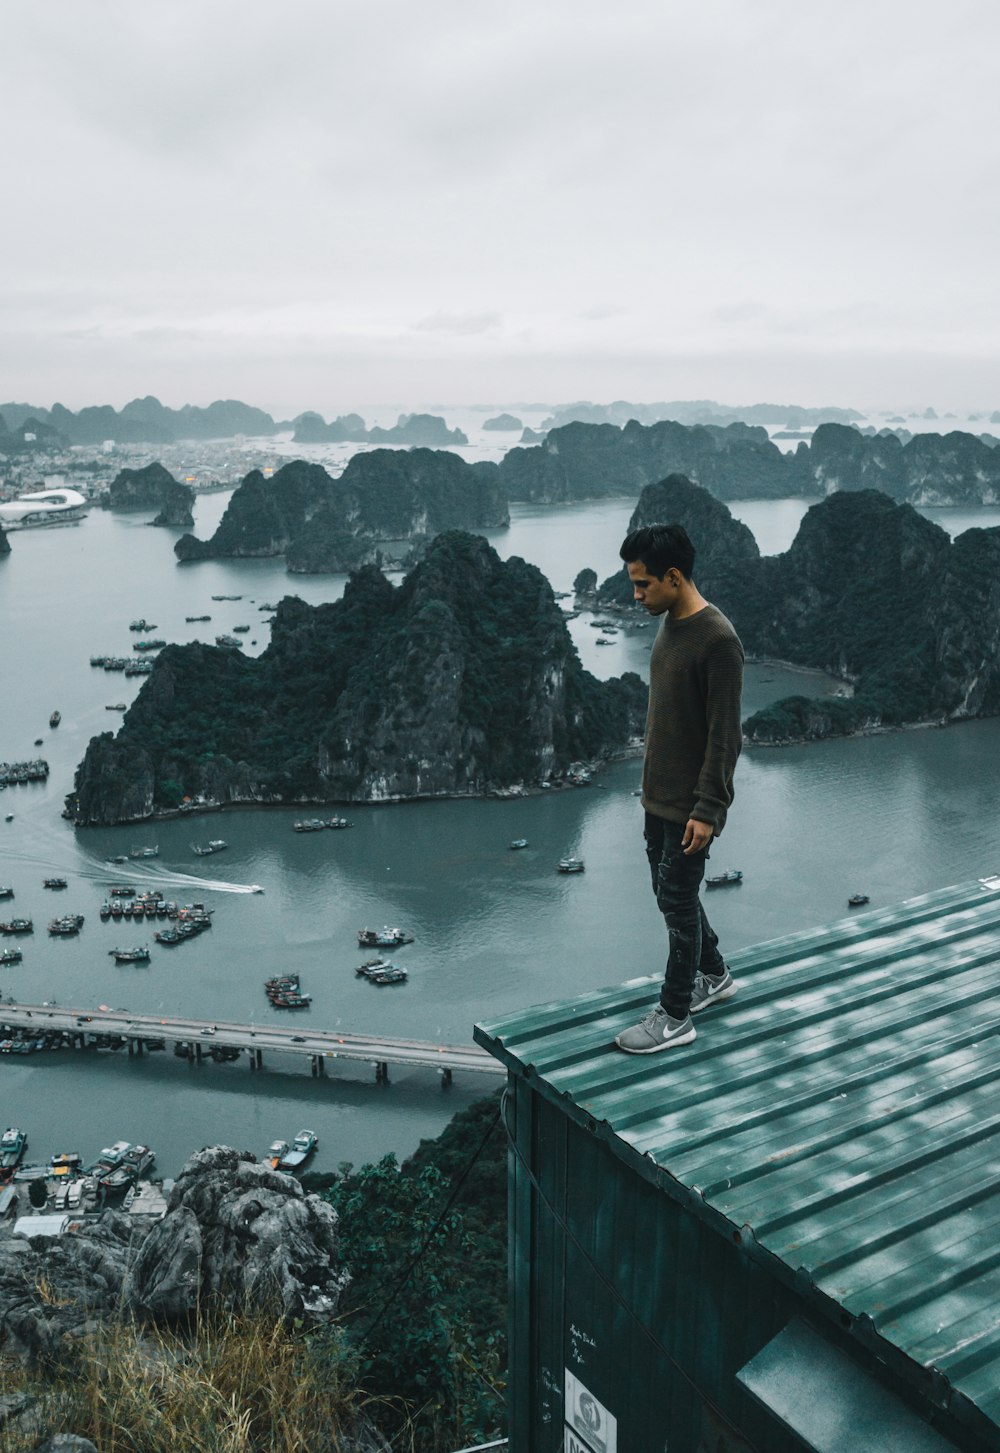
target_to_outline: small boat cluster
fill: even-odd
[[[297,1133],[291,1145],[287,1141],[279,1140],[272,1143],[263,1159],[272,1169],[288,1172],[300,1169],[315,1151],[318,1145],[318,1135],[310,1130],[304,1129]]]
[[[54,1051],[75,1047],[72,1036],[65,1032],[49,1030],[43,1032],[35,1031],[25,1027],[14,1029],[9,1026],[0,1026],[0,1054],[25,1055],[43,1051]]]
[[[174,902],[165,900],[159,891],[151,890],[138,894],[133,890],[113,889],[109,890],[113,896],[102,903],[99,912],[102,920],[128,918],[138,919],[143,918],[163,917],[176,919],[180,911],[179,905]]]
[[[307,1008],[311,1002],[311,995],[301,992],[300,979],[296,973],[271,977],[264,982],[265,991],[270,1002],[275,1008],[284,1009]]]
[[[53,1209],[57,1211],[88,1210],[105,1201],[123,1198],[126,1208],[133,1203],[139,1181],[153,1166],[156,1156],[149,1146],[121,1140],[102,1150],[91,1165],[84,1167],[83,1158],[78,1152],[60,1152],[52,1156],[47,1164],[24,1164],[24,1155],[28,1145],[28,1133],[18,1127],[7,1127],[0,1138],[0,1185],[44,1181]]]
[[[400,965],[392,964],[380,958],[374,958],[366,961],[357,967],[356,972],[358,976],[366,978],[369,982],[379,985],[395,984],[405,982],[408,977],[408,971]]]
[[[144,617],[133,621],[129,625],[129,630],[135,632],[142,632],[156,630],[156,624],[148,622]]]
[[[147,658],[138,659],[105,655],[90,656],[90,666],[99,667],[109,672],[122,672],[127,676],[133,676],[150,674],[153,669],[153,661]]]
[[[60,936],[65,937],[77,935],[84,922],[84,916],[80,914],[66,914],[50,921],[48,925],[48,933],[52,936]]]
[[[327,829],[340,830],[352,827],[352,823],[345,818],[335,816],[328,819],[311,818],[311,819],[298,820],[293,823],[293,830],[300,833],[317,832]]]
[[[211,910],[206,910],[202,904],[192,904],[179,908],[173,926],[156,932],[153,936],[157,942],[166,946],[173,946],[192,939],[211,927]]]
[[[228,843],[224,840],[210,840],[207,845],[200,845],[192,844],[192,851],[199,856],[208,856],[224,850],[228,847]]]
[[[0,787],[5,787],[9,785],[18,785],[33,781],[44,781],[49,773],[49,763],[43,759],[34,759],[28,761],[11,763],[5,762],[0,762]]]

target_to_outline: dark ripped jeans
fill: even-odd
[[[644,833],[654,892],[667,926],[669,949],[664,981],[660,994],[660,1003],[673,1018],[684,1019],[689,1012],[695,976],[698,971],[718,976],[727,970],[718,948],[718,938],[708,921],[701,904],[699,893],[709,855],[707,849],[687,857],[681,847],[685,826],[646,813]]]

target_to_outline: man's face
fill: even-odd
[[[635,601],[654,616],[659,616],[669,611],[678,598],[679,592],[680,572],[672,567],[661,580],[649,571],[642,560],[627,563],[627,570],[632,585]]]

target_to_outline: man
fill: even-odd
[[[670,949],[658,1004],[637,1024],[618,1035],[615,1044],[627,1053],[648,1054],[689,1043],[696,1037],[691,1014],[736,994],[736,986],[719,951],[718,942],[698,898],[710,844],[723,829],[733,796],[733,773],[741,748],[742,645],[730,621],[701,595],[691,577],[696,551],[681,525],[656,525],[632,531],[620,547],[637,603],[662,621],[651,651],[642,799],[645,815],[644,833],[654,892],[666,922]]]

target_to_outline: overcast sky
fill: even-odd
[[[286,0],[6,0],[3,6],[0,398],[77,407],[153,393],[172,406],[237,396],[284,416],[310,407],[331,415],[365,405],[714,397],[729,402],[1000,408],[998,281],[1000,7],[990,0]]]

